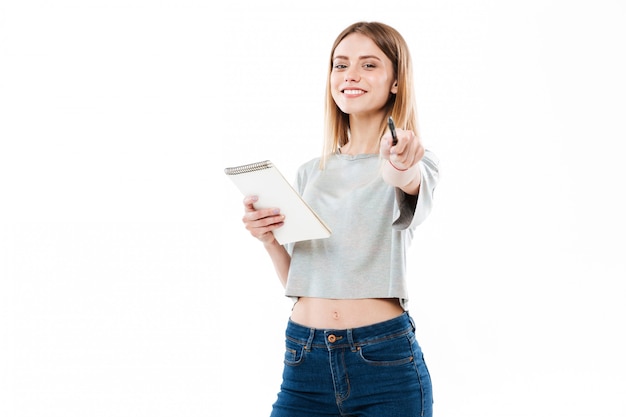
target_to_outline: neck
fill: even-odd
[[[353,155],[362,154],[374,154],[379,152],[380,142],[380,130],[382,121],[382,117],[373,117],[361,118],[350,114],[350,137],[348,143],[342,147],[342,153],[345,153]]]

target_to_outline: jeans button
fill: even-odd
[[[335,335],[333,334],[332,334],[327,337],[329,338],[327,338],[330,343],[334,343],[336,340],[337,339]]]

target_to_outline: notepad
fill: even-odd
[[[277,207],[285,217],[283,226],[273,231],[276,240],[281,244],[285,244],[299,241],[326,238],[331,235],[331,231],[325,223],[301,197],[270,160],[233,167],[225,168],[225,173],[235,184],[245,196],[252,195],[258,196],[258,200],[254,205],[256,209]]]

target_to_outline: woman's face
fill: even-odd
[[[397,86],[392,63],[382,51],[369,37],[356,33],[349,35],[340,42],[334,51],[330,81],[331,94],[338,107],[346,114],[364,116],[377,114],[383,109],[389,98],[390,93],[397,93]]]

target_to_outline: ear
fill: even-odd
[[[397,79],[392,86],[391,90],[389,91],[393,94],[397,94],[398,88],[398,84]]]

